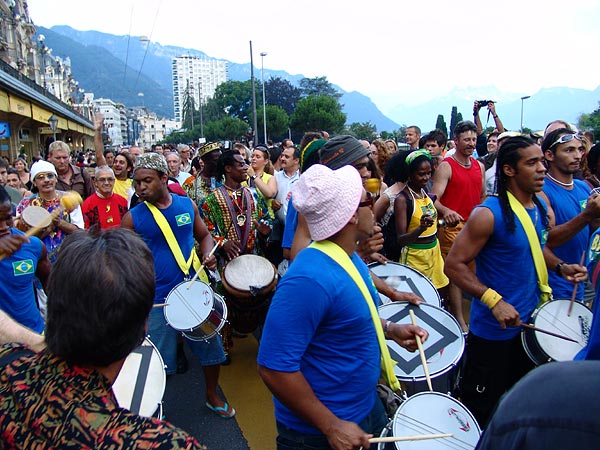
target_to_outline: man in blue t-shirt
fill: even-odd
[[[44,322],[35,298],[34,280],[37,276],[44,286],[47,280],[51,267],[44,244],[36,237],[26,237],[24,233],[13,227],[12,205],[8,194],[4,187],[0,186],[0,259],[0,271],[2,278],[0,285],[0,308],[17,322],[35,332],[40,334],[44,329]]]
[[[334,171],[322,165],[315,165],[306,171],[294,185],[292,200],[295,207],[306,220],[311,237],[316,243],[301,251],[278,286],[266,319],[258,355],[259,373],[274,395],[275,413],[278,431],[277,446],[279,450],[292,448],[337,449],[369,448],[368,438],[381,431],[386,422],[384,409],[376,394],[376,386],[381,372],[380,365],[386,354],[387,348],[382,352],[377,335],[380,326],[388,337],[409,350],[416,349],[415,333],[426,340],[427,331],[412,325],[399,325],[377,317],[375,309],[378,296],[366,266],[355,252],[356,240],[367,238],[373,231],[372,197],[363,189],[359,172],[350,165]]]
[[[581,169],[581,162],[585,155],[582,135],[573,132],[566,128],[559,128],[547,134],[542,143],[542,147],[548,168],[547,179],[540,197],[547,202],[550,229],[547,244],[561,261],[572,264],[580,263],[588,248],[592,222],[600,217],[600,195],[590,196],[590,188],[585,182],[574,178],[574,174]],[[561,276],[560,271],[549,273],[550,284],[555,299],[570,299],[574,288],[573,284]],[[583,301],[584,291],[584,282],[577,286],[576,300]]]
[[[545,245],[548,223],[545,203],[535,195],[543,189],[546,170],[540,147],[527,137],[510,137],[498,151],[496,177],[498,195],[490,197],[475,209],[452,247],[445,264],[445,272],[459,287],[474,296],[471,303],[470,330],[467,338],[466,359],[461,384],[461,399],[483,428],[499,398],[534,366],[525,353],[520,340],[520,324],[528,321],[541,298],[540,284],[548,292],[547,282],[537,278],[535,253],[539,255],[540,270],[546,273],[546,266],[554,271],[560,261]],[[572,282],[586,279],[586,268],[576,264],[564,264],[559,267],[560,273]],[[535,236],[527,236],[523,223],[535,230]],[[468,266],[474,259],[476,268],[474,273]]]

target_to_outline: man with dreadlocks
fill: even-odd
[[[547,206],[537,195],[543,189],[546,171],[540,147],[527,137],[512,137],[507,140],[498,152],[496,174],[498,195],[489,197],[472,212],[463,230],[458,236],[446,260],[445,272],[460,288],[472,295],[470,330],[467,338],[466,361],[460,387],[462,400],[484,428],[498,399],[534,366],[522,348],[520,338],[520,324],[527,322],[539,302],[550,298],[551,291],[548,285],[548,268],[555,269],[559,259],[545,246],[548,227]],[[563,276],[572,281],[580,281],[586,279],[586,268],[576,264],[566,264],[561,267]],[[476,271],[472,271],[468,266],[475,259]]]

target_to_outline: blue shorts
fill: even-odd
[[[166,321],[162,308],[154,308],[150,314],[147,333],[148,337],[158,350],[166,367],[166,374],[169,375],[176,373],[177,345],[177,339],[180,334],[180,332],[172,328]],[[192,353],[196,356],[202,366],[218,365],[225,361],[225,355],[221,338],[219,334],[218,334],[206,341],[194,341],[187,338],[184,339]]]

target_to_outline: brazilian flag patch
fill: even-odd
[[[178,227],[188,225],[191,223],[191,217],[189,213],[185,213],[180,215],[175,216],[176,222]]]
[[[34,267],[33,260],[30,259],[26,260],[18,261],[12,263],[13,271],[14,276],[18,276],[32,274],[34,273]]]

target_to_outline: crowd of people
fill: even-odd
[[[245,255],[257,255],[268,261],[281,280],[266,297],[264,313],[252,327],[260,341],[258,357],[259,374],[274,396],[278,449],[369,449],[369,438],[379,434],[389,419],[375,389],[380,378],[396,392],[400,389],[385,340],[391,340],[412,352],[430,336],[426,329],[379,318],[380,295],[417,306],[430,299],[396,289],[370,271],[367,264],[393,262],[407,265],[429,279],[466,337],[466,350],[456,394],[484,429],[497,430],[492,413],[503,395],[535,367],[520,340],[521,324],[529,321],[539,304],[556,298],[591,303],[598,284],[600,197],[593,189],[600,186],[600,147],[590,133],[581,133],[565,121],[551,121],[542,133],[527,135],[505,130],[493,103],[474,102],[473,121],[458,122],[450,139],[439,129],[423,135],[417,125],[406,128],[407,150],[399,150],[395,140],[362,141],[348,135],[331,136],[325,131],[306,132],[298,145],[286,138],[278,146],[233,144],[229,149],[217,142],[169,147],[158,144],[144,152],[136,146],[117,153],[103,148],[102,136],[103,116],[96,114],[93,167],[89,167],[61,140],[49,145],[46,161],[0,160],[0,320],[0,342],[18,342],[0,348],[0,387],[6,394],[0,398],[0,435],[9,448],[46,448],[67,443],[83,446],[120,441],[123,449],[154,438],[157,448],[204,448],[198,441],[159,418],[142,418],[119,407],[110,387],[128,354],[148,335],[162,357],[168,376],[185,370],[184,344],[201,363],[206,389],[205,407],[224,419],[235,417],[235,408],[218,393],[220,367],[235,358],[234,338],[245,336],[231,321],[207,338],[198,340],[176,328],[162,311],[172,292],[196,275],[234,310],[239,307],[226,279],[226,266]],[[600,327],[594,317],[587,346],[577,357],[581,359],[599,358]],[[66,209],[62,199],[70,190],[80,194],[83,203]],[[486,134],[478,114],[485,107],[495,127]],[[91,267],[83,261],[94,258],[104,263]],[[96,294],[81,299],[82,289]],[[493,440],[484,434],[485,446]]]

